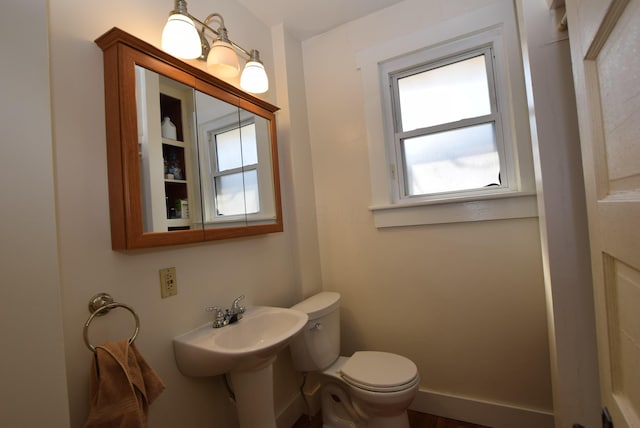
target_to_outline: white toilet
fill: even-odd
[[[339,308],[340,294],[335,292],[321,292],[295,305],[291,308],[306,313],[310,319],[300,334],[293,339],[290,345],[293,362],[296,369],[302,372],[320,372],[324,374],[321,392],[321,403],[324,428],[409,428],[407,409],[417,393],[419,385],[419,376],[416,365],[410,360],[402,356],[384,352],[362,351],[354,353],[351,357],[340,356],[340,316]]]

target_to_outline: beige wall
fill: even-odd
[[[0,322],[2,329],[0,366],[0,426],[49,427],[66,427],[69,423],[65,375],[64,352],[58,259],[56,240],[51,123],[46,0],[35,0],[28,2],[7,2],[0,4],[0,50],[4,59],[0,63],[0,96],[2,100],[0,159],[0,198],[3,202],[0,226],[0,271],[3,279],[0,288]]]
[[[546,411],[552,409],[543,280],[537,219],[527,219],[383,229],[376,229],[368,207],[371,203],[370,181],[362,83],[356,63],[357,52],[388,40],[399,38],[492,2],[449,1],[445,3],[408,0],[381,12],[343,26],[303,43],[323,282],[324,288],[341,292],[343,296],[343,347],[346,354],[359,349],[378,349],[404,354],[416,362],[422,377],[421,388],[440,393]]]
[[[214,304],[229,305],[235,296],[246,294],[245,303],[288,306],[300,300],[301,294],[294,256],[290,180],[283,180],[285,219],[285,233],[206,244],[124,253],[111,251],[109,226],[106,169],[102,52],[92,41],[112,27],[117,26],[155,45],[159,44],[162,28],[173,1],[140,0],[134,2],[122,0],[100,1],[51,0],[50,5],[54,136],[59,240],[62,282],[63,316],[72,426],[80,427],[87,413],[88,377],[92,355],[82,342],[82,327],[88,316],[87,301],[95,292],[108,292],[137,311],[141,320],[141,330],[136,344],[167,385],[167,389],[151,408],[151,427],[178,427],[235,426],[235,409],[228,399],[220,377],[211,379],[190,379],[181,375],[175,366],[171,338],[212,318],[203,308]],[[242,45],[260,50],[272,79],[272,88],[266,97],[275,102],[271,31],[232,0],[212,2],[189,0],[189,9],[192,14],[202,18],[215,10],[223,15],[231,37]],[[108,337],[120,338],[130,332],[130,318],[126,311],[114,312],[92,324],[91,339],[98,343]],[[297,386],[287,365],[279,364],[276,368],[276,405],[278,411],[297,395]],[[163,300],[160,296],[158,269],[171,266],[177,268],[178,296]],[[290,170],[292,158],[284,138],[280,160],[284,170]],[[305,282],[318,285],[319,279],[308,278]],[[318,268],[310,266],[311,272],[319,272]],[[306,263],[317,266],[320,260]],[[313,235],[315,227],[311,221],[310,226]]]
[[[261,51],[274,85],[266,97],[284,108],[278,115],[286,232],[269,236],[124,254],[110,250],[106,171],[102,53],[92,41],[114,25],[156,45],[172,1],[96,1],[53,0],[35,5],[42,22],[49,4],[51,59],[51,112],[19,114],[18,123],[39,133],[31,138],[37,153],[24,146],[20,161],[5,156],[7,141],[3,142],[3,160],[11,159],[12,172],[30,171],[27,179],[15,178],[16,192],[3,186],[3,200],[44,189],[35,208],[27,202],[19,206],[27,215],[10,211],[11,226],[4,222],[3,235],[20,244],[21,252],[15,252],[16,244],[2,246],[3,269],[20,291],[3,298],[12,307],[2,311],[5,326],[24,319],[38,322],[13,331],[10,342],[28,363],[3,357],[3,367],[29,367],[29,378],[11,370],[10,383],[36,388],[41,378],[53,387],[42,400],[50,426],[67,426],[61,340],[63,330],[71,427],[81,427],[87,414],[88,377],[91,354],[82,341],[82,327],[88,316],[87,301],[94,293],[105,291],[138,310],[142,325],[137,345],[168,386],[151,409],[151,427],[235,426],[235,411],[228,401],[221,379],[188,379],[176,371],[170,338],[209,319],[203,308],[212,304],[228,304],[237,294],[246,293],[248,303],[289,305],[322,287],[343,292],[344,354],[359,349],[379,349],[405,354],[418,363],[424,390],[542,410],[551,408],[542,272],[537,220],[530,219],[381,230],[375,229],[368,208],[370,187],[361,84],[355,65],[355,52],[389,36],[422,29],[432,22],[462,13],[480,2],[451,1],[426,9],[422,0],[408,0],[380,14],[349,24],[300,46],[281,28],[268,29],[231,0],[189,0],[190,12],[201,18],[214,10],[223,14],[232,39]],[[92,341],[119,338],[131,327],[128,314],[115,312],[91,325]],[[276,366],[276,397],[278,411],[298,392],[285,353]],[[158,268],[176,266],[179,295],[162,301],[159,295]],[[39,60],[26,66],[46,69],[45,35],[30,29],[38,43]],[[24,348],[25,337],[35,337],[34,331],[46,338],[37,350]],[[15,413],[1,412],[11,423],[27,411],[23,406],[13,406]],[[15,122],[14,109],[5,105],[2,120]],[[38,240],[14,233],[21,229],[31,229]],[[319,69],[309,70],[309,60],[319,54]],[[24,356],[47,354],[46,364]],[[1,394],[15,397],[16,389],[4,387]],[[306,80],[301,82],[303,55],[306,60]],[[345,49],[337,58],[333,54],[335,46]],[[53,224],[54,195],[58,227]],[[38,80],[46,93],[45,75]],[[25,389],[23,405],[31,404]],[[52,116],[52,146],[48,117]]]

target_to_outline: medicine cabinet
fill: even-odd
[[[117,28],[113,28],[96,40],[104,55],[105,100],[108,174],[112,249],[121,250],[191,243],[278,232],[283,230],[278,163],[275,113],[278,108],[223,81]]]

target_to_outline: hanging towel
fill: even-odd
[[[148,365],[135,346],[127,340],[117,342],[110,342],[97,346],[91,375],[90,412],[84,428],[147,428],[148,406],[158,397],[165,387],[162,381],[153,369]]]

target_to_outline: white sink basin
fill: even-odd
[[[235,323],[219,328],[212,328],[212,321],[206,324],[174,338],[173,343],[177,366],[184,375],[197,377],[218,375],[232,371],[251,371],[260,369],[272,363],[275,357],[303,327],[309,318],[306,314],[295,310],[273,307],[257,306],[248,308],[242,319]]]

